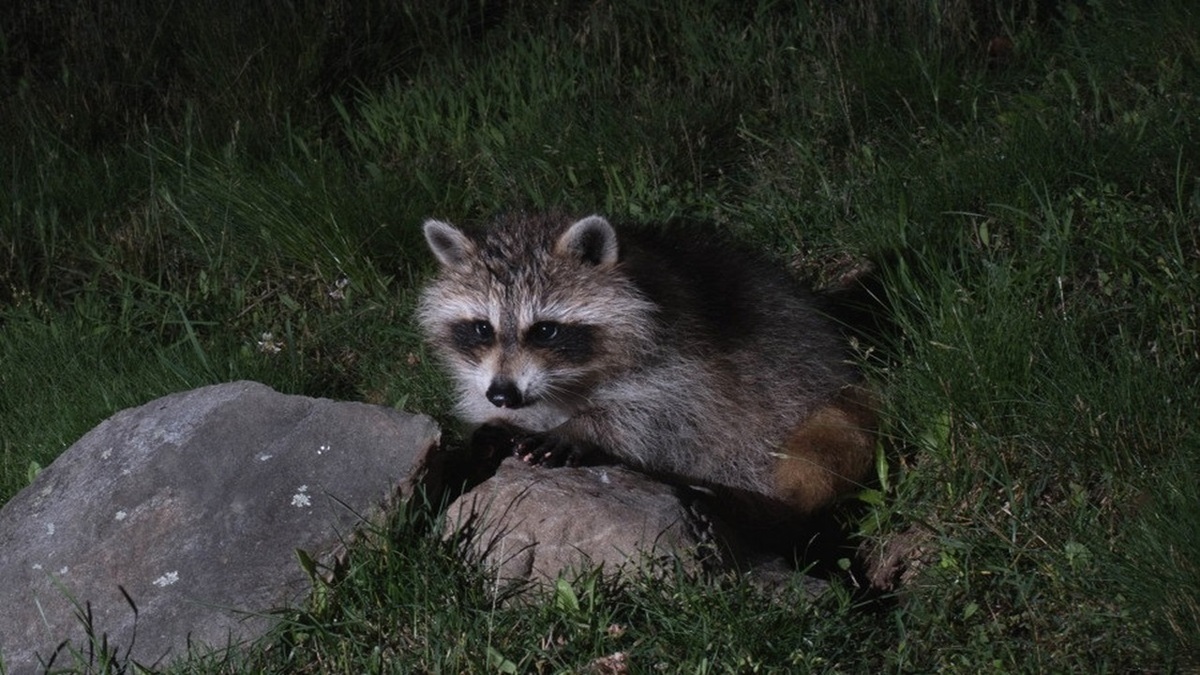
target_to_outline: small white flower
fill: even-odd
[[[115,515],[115,519],[119,521],[123,521],[127,517],[127,513],[122,510],[118,510]]]
[[[284,349],[284,344],[282,340],[277,340],[272,332],[268,331],[261,333],[260,338],[257,343],[258,349],[261,353],[276,354],[280,352]]]

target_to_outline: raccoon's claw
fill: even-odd
[[[587,449],[579,444],[547,434],[533,434],[516,439],[513,448],[513,454],[526,463],[545,467],[578,466],[587,454]]]
[[[512,454],[528,464],[547,467],[578,466],[591,454],[589,447],[552,434],[531,432],[501,423],[487,423],[477,428],[472,436],[470,445],[479,461],[493,461],[498,464],[505,455]]]

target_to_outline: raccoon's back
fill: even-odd
[[[674,226],[661,230],[635,229],[622,232],[623,266],[638,288],[658,307],[661,337],[681,352],[728,365],[730,371],[748,379],[801,388],[798,394],[828,392],[853,379],[854,369],[847,362],[843,339],[834,323],[823,313],[816,297],[775,261],[737,245],[703,227]]]
[[[690,367],[670,371],[674,381],[657,383],[659,400],[677,403],[673,412],[693,425],[697,433],[683,442],[667,437],[654,438],[656,453],[643,450],[644,464],[654,471],[719,490],[730,509],[787,517],[810,514],[857,486],[873,459],[873,402],[870,393],[856,385],[862,378],[850,361],[842,331],[821,309],[821,301],[776,262],[699,230],[637,231],[624,235],[626,273],[656,306],[659,336],[667,351],[681,355]],[[653,423],[640,428],[654,430]]]

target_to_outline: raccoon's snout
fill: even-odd
[[[496,407],[519,408],[524,404],[524,399],[516,383],[511,380],[505,379],[496,379],[491,384],[486,392],[487,399]]]

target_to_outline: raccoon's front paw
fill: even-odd
[[[529,433],[511,426],[493,423],[488,423],[477,428],[472,435],[470,442],[470,448],[477,459],[483,461],[493,461],[497,464],[507,455],[514,452],[518,439]]]
[[[526,463],[547,467],[579,466],[589,454],[590,448],[585,445],[568,440],[552,434],[540,433],[532,433],[515,439],[512,453]]]

